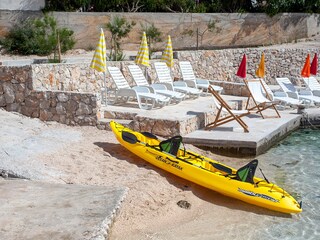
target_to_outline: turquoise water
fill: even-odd
[[[268,218],[269,223],[267,228],[259,231],[259,239],[291,239],[320,239],[320,159],[320,130],[302,129],[294,133],[278,144],[278,145],[259,157],[260,162],[260,166],[264,169],[265,175],[269,175],[276,183],[285,189],[295,197],[298,201],[302,200],[303,204],[303,213],[291,216],[293,217],[277,216]]]

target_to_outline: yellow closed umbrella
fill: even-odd
[[[104,95],[103,99],[106,104],[106,93],[107,89],[106,84],[106,46],[104,33],[102,27],[101,30],[99,41],[94,53],[94,55],[90,65],[90,68],[97,70],[99,72],[103,72],[104,74],[104,86],[103,93]]]
[[[173,55],[172,44],[170,35],[168,35],[167,39],[167,43],[164,51],[162,55],[161,60],[163,60],[169,68],[172,68],[174,64],[173,61]]]
[[[101,29],[100,38],[97,46],[95,50],[93,58],[91,62],[90,67],[98,71],[99,72],[106,72],[106,46],[104,33],[102,27]]]
[[[143,66],[149,67],[150,66],[149,61],[149,51],[147,41],[146,34],[144,31],[143,34],[139,50],[136,59],[135,57],[135,62],[136,64],[145,65]]]

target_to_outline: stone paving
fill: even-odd
[[[29,239],[38,240],[47,239],[58,240],[65,239],[74,240],[85,239],[98,240],[107,239],[109,229],[116,213],[120,206],[121,202],[124,198],[127,190],[124,188],[59,184],[53,184],[23,180],[0,180],[0,209],[1,213],[0,224],[0,239],[14,240],[15,239]]]

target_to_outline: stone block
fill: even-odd
[[[13,86],[10,82],[4,82],[2,86],[3,86],[4,96],[7,104],[8,103],[13,103],[15,100],[15,92]]]
[[[65,93],[58,93],[57,96],[58,101],[61,102],[67,102],[69,100],[69,96]]]
[[[53,115],[50,111],[46,110],[40,109],[39,115],[39,119],[43,121],[48,121],[52,120]]]
[[[71,99],[71,100],[68,101],[65,105],[66,111],[71,113],[75,113],[78,107],[78,103],[75,101]]]
[[[20,112],[21,107],[20,104],[16,103],[10,103],[6,105],[6,110],[12,112],[10,111],[15,112]]]
[[[79,106],[77,110],[76,113],[77,116],[88,115],[92,113],[92,108],[88,105],[82,102],[81,103],[80,101]]]
[[[25,101],[25,97],[24,92],[17,92],[15,96],[15,99],[17,103],[21,103]]]
[[[0,107],[5,107],[7,103],[6,104],[5,96],[4,95],[0,95]]]

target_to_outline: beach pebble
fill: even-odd
[[[177,205],[182,208],[186,209],[190,209],[191,208],[191,204],[188,202],[184,200],[181,200],[177,202]]]

